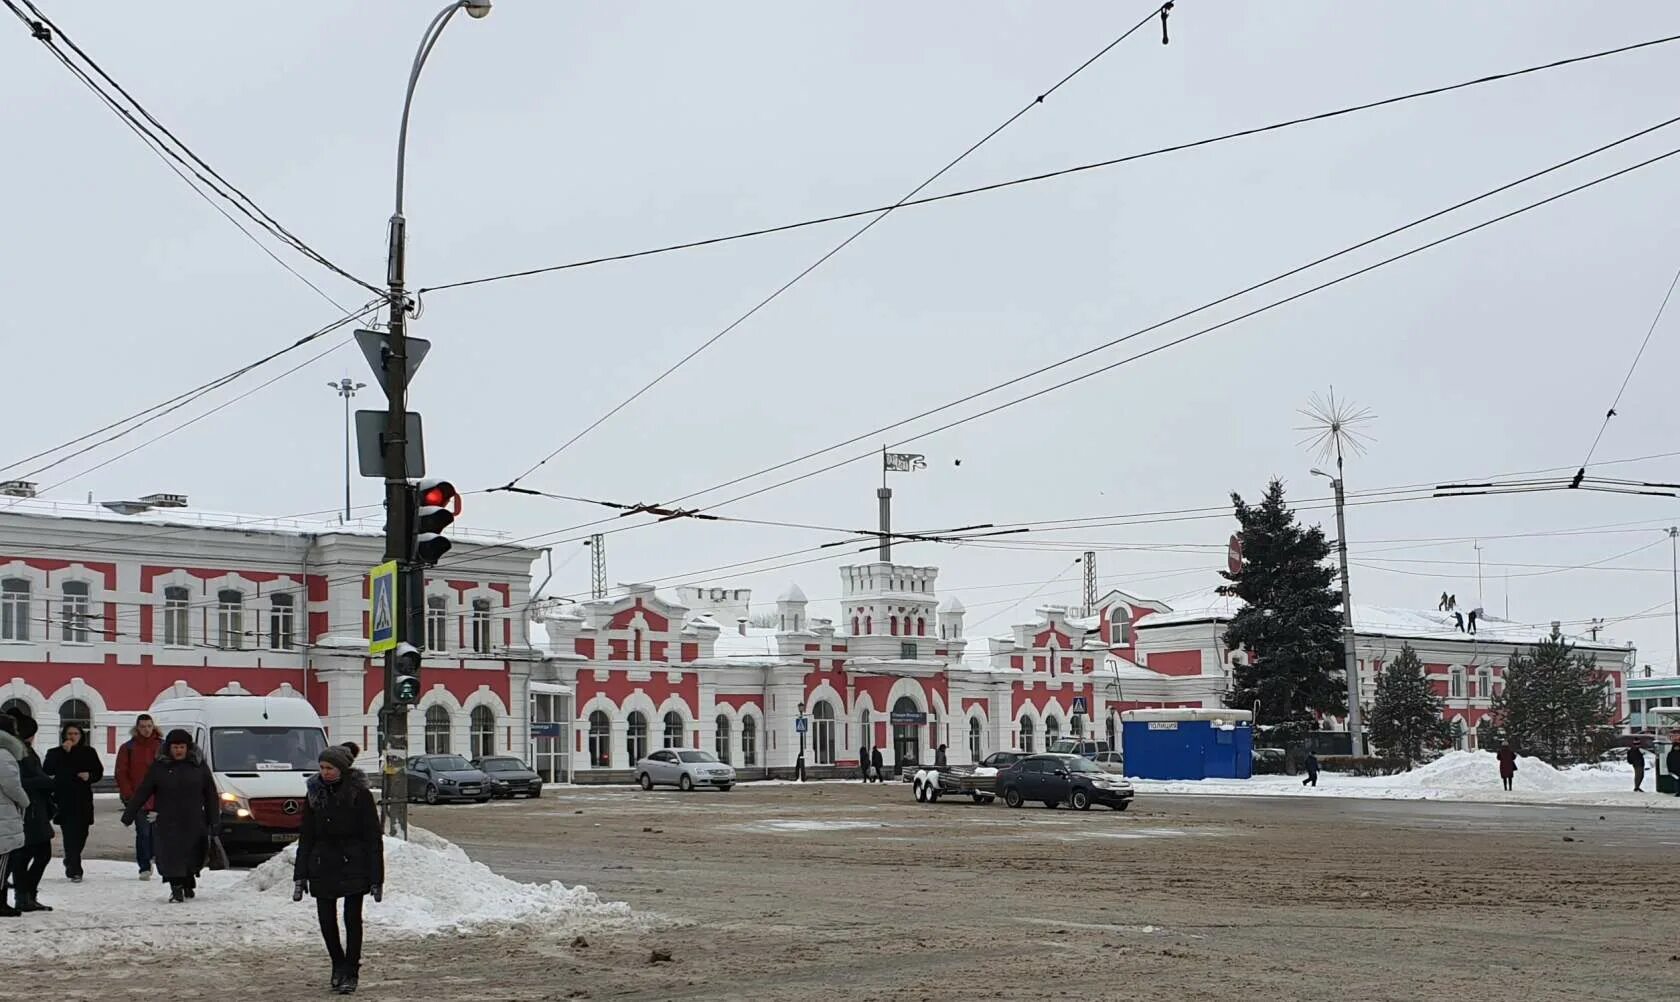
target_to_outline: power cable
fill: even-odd
[[[866,223],[733,321],[714,334],[525,471],[509,482],[514,485],[557,456],[653,388],[673,373],[733,331],[885,219],[893,210],[913,198],[987,143],[1012,125],[1162,12],[1173,5],[1168,0],[1105,46],[912,189],[895,203],[880,211]]]
[[[1676,287],[1680,282],[1680,270],[1677,270],[1635,355],[1610,407],[1605,414],[1602,422],[1576,476],[1578,482],[1585,477],[1585,472],[1609,425],[1611,419],[1617,415],[1617,409],[1628,385],[1667,307]]]
[[[892,204],[848,211],[794,222],[638,250],[462,280],[421,288],[419,294],[450,290],[614,263],[766,236],[960,198],[1026,185],[1313,123],[1404,102],[1620,54],[1680,40],[1679,34],[1481,77],[1334,109],[1156,149],[921,198],[907,198]]]

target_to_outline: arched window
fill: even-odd
[[[489,707],[481,705],[473,709],[470,716],[470,747],[474,757],[487,757],[495,754],[495,720],[493,711]]]
[[[89,639],[88,621],[90,613],[90,584],[80,581],[65,581],[61,587],[61,641],[75,643],[86,643]]]
[[[440,652],[448,650],[447,629],[448,620],[447,615],[448,601],[445,595],[431,595],[426,598],[425,610],[425,646],[427,650]]]
[[[235,589],[223,589],[218,591],[217,646],[225,650],[240,650],[243,646],[243,593]]]
[[[835,712],[831,703],[826,700],[817,702],[812,708],[811,736],[814,762],[819,765],[833,765],[836,758],[836,729]]]
[[[872,625],[872,617],[865,617],[865,635],[872,635],[873,628]]]
[[[715,753],[720,762],[727,764],[731,764],[730,719],[725,715],[720,715],[716,718],[715,727]]]
[[[0,640],[27,642],[31,638],[30,615],[31,582],[26,579],[9,578],[0,582]]]
[[[1130,611],[1125,605],[1116,605],[1109,610],[1110,645],[1114,646],[1125,646],[1130,642],[1131,622]]]
[[[626,717],[626,738],[629,761],[632,765],[646,757],[648,753],[648,727],[647,718],[639,711],[633,711]]]
[[[444,706],[434,704],[426,711],[424,729],[424,746],[426,754],[446,754],[450,752],[450,736],[451,724],[449,712]]]
[[[592,767],[605,768],[610,767],[610,719],[604,711],[596,710],[591,712],[588,718],[588,740],[589,762]]]
[[[855,636],[859,634],[859,626],[860,624],[858,616],[853,616],[851,622],[851,634]]]
[[[490,654],[493,643],[491,633],[492,622],[490,601],[484,598],[477,598],[472,601],[471,628],[471,647],[474,652],[480,654]]]
[[[4,713],[25,716],[33,718],[33,711],[31,706],[21,698],[9,698],[0,704],[0,713]]]
[[[890,631],[891,635],[896,636],[898,635],[898,620],[897,616],[892,616],[890,619]]]
[[[663,748],[685,748],[685,727],[682,715],[675,711],[669,711],[663,717]]]
[[[1044,721],[1044,736],[1046,751],[1051,750],[1060,735],[1060,721],[1054,716],[1047,716]]]
[[[1031,717],[1023,716],[1020,720],[1020,731],[1021,751],[1030,754],[1035,751],[1034,740],[1034,725]]]
[[[1082,739],[1084,735],[1084,721],[1082,716],[1076,714],[1071,718],[1070,727],[1071,736],[1076,739]]]
[[[920,741],[923,724],[894,724],[892,728],[895,767],[900,770],[905,767],[913,768],[920,763]],[[905,714],[917,714],[921,712],[915,701],[908,696],[901,696],[893,704],[892,711],[894,715]]]
[[[925,619],[919,616],[916,620],[916,634],[919,636],[926,636],[926,628]]]
[[[742,767],[752,767],[756,765],[757,757],[757,727],[756,718],[751,716],[743,716],[741,723]]]
[[[190,590],[184,586],[169,586],[164,589],[163,626],[163,643],[167,646],[187,646],[191,645],[189,619]]]
[[[984,756],[982,742],[983,728],[979,717],[971,717],[969,723],[969,750],[972,762],[979,763]]]
[[[93,719],[92,712],[88,703],[80,699],[73,698],[65,701],[59,708],[59,715],[61,728],[66,725],[76,725],[83,734],[83,743],[88,743],[88,734],[92,727]]]

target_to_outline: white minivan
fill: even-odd
[[[188,732],[214,774],[221,809],[222,841],[228,853],[236,855],[270,854],[298,838],[308,779],[318,771],[318,756],[327,744],[324,728],[315,708],[301,698],[246,695],[214,695],[166,698],[155,703],[149,711],[163,734],[180,727]]]

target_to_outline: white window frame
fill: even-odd
[[[984,752],[984,728],[979,717],[970,717],[968,731],[970,756],[972,762],[977,764],[982,760]]]
[[[731,738],[731,722],[728,714],[718,714],[715,720],[714,749],[716,755],[723,764],[732,764],[732,757],[730,744]]]
[[[269,616],[268,649],[272,651],[291,651],[297,648],[296,638],[297,606],[295,593],[279,592],[269,596]]]
[[[423,739],[426,755],[452,754],[451,748],[453,723],[448,708],[439,703],[435,703],[425,711],[423,718]],[[441,714],[443,722],[441,730],[437,728],[434,711]]]
[[[450,621],[449,610],[449,598],[447,594],[433,593],[425,596],[425,650],[440,653],[449,651],[448,630]]]
[[[238,588],[222,587],[217,589],[216,618],[216,646],[221,650],[240,651],[245,650],[243,625],[245,609],[245,592]],[[228,600],[227,595],[239,595],[237,603]],[[231,645],[227,642],[231,636],[233,641]]]
[[[474,653],[484,655],[490,654],[493,648],[493,609],[490,598],[480,596],[469,600],[469,636],[471,649]]]
[[[661,749],[681,749],[686,748],[687,724],[681,712],[676,710],[671,710],[661,715]],[[674,717],[676,722],[676,732],[674,741],[672,733],[672,721]]]
[[[743,714],[740,721],[741,741],[741,767],[746,768],[752,768],[757,766],[759,757],[759,728],[756,716],[749,714]]]
[[[32,643],[31,614],[35,582],[26,577],[6,577],[0,580],[0,640],[21,643]],[[16,588],[19,583],[23,586],[21,590]]]
[[[1491,700],[1493,695],[1493,676],[1490,668],[1484,667],[1478,670],[1478,693],[1480,698],[1484,700]]]
[[[816,700],[811,709],[810,731],[813,759],[816,765],[833,765],[836,758],[836,721],[834,705],[827,699]],[[824,717],[818,717],[818,709],[826,710],[828,715]]]
[[[192,589],[184,584],[166,584],[163,589],[161,610],[162,644],[167,647],[183,648],[192,646],[191,615]],[[183,595],[178,602],[170,596],[170,592],[178,589]]]
[[[71,644],[90,644],[89,621],[91,617],[93,586],[89,581],[78,579],[68,579],[61,582],[59,590],[60,608],[60,641]],[[72,593],[71,588],[79,589],[79,593]]]
[[[1449,671],[1449,698],[1456,699],[1464,699],[1465,683],[1465,673],[1463,668],[1454,665]]]
[[[481,704],[469,710],[469,749],[472,753],[468,758],[481,758],[495,755],[497,722],[495,712],[490,706]],[[488,717],[488,726],[481,727],[480,722],[484,717]]]

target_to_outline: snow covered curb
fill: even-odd
[[[197,900],[181,905],[166,905],[167,888],[160,881],[139,882],[132,863],[88,860],[84,884],[64,882],[56,864],[41,889],[41,899],[55,911],[7,921],[18,936],[8,938],[1,960],[58,957],[111,950],[197,952],[238,946],[312,942],[319,938],[312,901],[292,902],[293,849],[289,848],[253,871],[208,872],[200,876]],[[496,927],[527,927],[551,935],[568,935],[631,923],[633,916],[627,904],[603,901],[585,887],[522,883],[499,876],[446,840],[415,828],[410,842],[386,839],[386,883],[383,903],[365,902],[366,935],[372,940],[476,931]]]
[[[1462,802],[1663,809],[1680,809],[1680,797],[1656,795],[1654,772],[1647,769],[1643,793],[1632,793],[1632,767],[1624,763],[1576,766],[1558,770],[1535,758],[1519,758],[1512,792],[1502,790],[1496,757],[1491,752],[1451,752],[1408,773],[1382,777],[1358,777],[1322,772],[1318,788],[1302,786],[1302,776],[1257,776],[1249,780],[1163,781],[1131,779],[1140,794],[1171,794],[1223,796],[1317,797],[1398,800],[1432,800]]]

